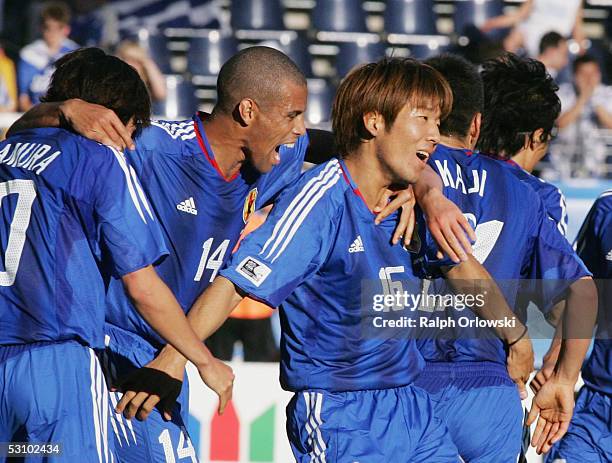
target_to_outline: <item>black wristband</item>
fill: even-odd
[[[523,339],[527,332],[528,332],[528,328],[527,325],[525,325],[524,330],[520,336],[517,339],[512,342],[507,344],[507,347],[511,347],[522,339]]]

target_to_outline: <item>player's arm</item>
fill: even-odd
[[[141,420],[145,420],[156,405],[160,402],[160,407],[166,419],[171,419],[171,411],[180,390],[172,387],[172,383],[168,383],[168,389],[158,388],[153,392],[146,383],[150,376],[149,368],[166,374],[178,382],[182,381],[187,360],[191,360],[174,340],[175,336],[181,338],[187,333],[190,344],[195,338],[195,343],[206,351],[205,364],[195,364],[202,379],[207,386],[218,394],[220,400],[218,410],[220,415],[231,398],[234,375],[230,367],[213,357],[201,341],[214,333],[227,318],[233,309],[242,298],[237,293],[233,284],[220,277],[197,299],[188,317],[188,322],[173,295],[153,270],[151,275],[142,276],[131,273],[130,277],[138,277],[141,281],[124,281],[128,294],[143,317],[161,336],[169,342],[155,359],[146,366],[145,371],[138,371],[122,382],[123,396],[116,408],[117,413],[122,413],[129,419],[136,417]],[[166,315],[164,311],[169,312],[174,320]]]
[[[489,273],[473,256],[469,256],[467,261],[455,266],[444,269],[444,275],[455,291],[460,294],[469,294],[484,297],[484,303],[477,309],[471,308],[477,315],[487,320],[514,320],[513,324],[506,325],[502,323],[494,329],[498,335],[508,347],[507,367],[510,376],[517,385],[522,398],[526,398],[526,384],[533,369],[534,357],[532,345],[525,326],[514,314],[508,306],[504,296]]]
[[[589,347],[597,312],[597,290],[591,277],[585,277],[573,283],[568,296],[562,324],[563,333],[559,348],[558,359],[551,375],[539,390],[533,400],[531,408],[526,425],[531,425],[537,419],[536,429],[532,438],[532,445],[539,454],[546,452],[566,433],[573,413],[574,403],[574,390],[581,367]]]
[[[196,334],[187,320],[183,311],[170,290],[157,274],[151,265],[123,276],[122,280],[127,293],[139,313],[157,333],[186,358],[196,366],[202,378],[209,387],[219,394],[221,403],[220,408],[220,414],[231,397],[232,386],[234,377],[231,368],[215,360],[209,351]]]
[[[67,127],[89,139],[114,147],[121,151],[127,147],[133,150],[134,146],[130,133],[114,112],[106,107],[76,99],[71,99],[63,102],[41,103],[34,106],[13,123],[7,132],[7,137],[23,130],[41,127]]]
[[[468,221],[457,206],[445,197],[443,193],[443,184],[441,179],[428,164],[423,171],[418,182],[413,186],[416,200],[426,216],[428,229],[441,251],[456,263],[467,260],[467,255],[472,253],[471,240],[476,242],[476,236]],[[438,257],[442,257],[441,252]]]

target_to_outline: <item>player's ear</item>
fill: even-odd
[[[237,108],[237,112],[242,122],[247,126],[251,125],[255,118],[257,109],[255,101],[249,98],[243,98],[238,104]]]
[[[376,137],[384,128],[384,120],[381,114],[375,111],[364,113],[362,118],[364,126],[366,130],[372,137]]]
[[[470,143],[475,144],[479,138],[480,134],[482,119],[482,114],[478,112],[473,116],[469,131]]]
[[[536,147],[535,145],[539,144],[543,141],[542,138],[544,133],[544,129],[540,128],[536,130],[535,130],[531,136],[530,141],[530,146],[532,149]]]

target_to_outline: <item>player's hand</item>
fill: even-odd
[[[552,376],[554,372],[554,368],[556,363],[556,359],[553,361],[547,361],[546,357],[544,357],[542,367],[536,374],[530,383],[530,388],[536,395],[542,387]]]
[[[467,253],[472,254],[472,248],[470,240],[476,242],[476,236],[474,231],[460,209],[440,192],[433,191],[420,202],[427,219],[427,225],[441,252],[438,252],[438,258],[442,258],[444,253],[452,260],[457,263],[467,260]]]
[[[534,370],[534,355],[532,343],[527,335],[508,348],[507,367],[510,378],[517,384],[521,401],[527,398],[526,384],[532,371]]]
[[[156,406],[164,418],[169,421],[172,417],[172,411],[182,387],[182,383],[185,371],[185,360],[180,354],[163,349],[159,355],[144,367],[131,373],[119,383],[117,388],[123,391],[123,395],[116,407],[117,413],[123,413],[127,419],[137,418],[144,421]]]
[[[572,417],[574,406],[574,384],[570,382],[562,382],[553,377],[544,384],[534,398],[531,407],[526,424],[529,426],[534,423],[537,417],[537,423],[535,431],[532,437],[531,445],[536,448],[536,453],[541,454],[547,452],[551,448],[553,444],[560,440],[567,431]]]
[[[374,223],[378,224],[385,218],[397,210],[401,209],[400,217],[392,238],[392,243],[396,245],[403,236],[404,245],[408,246],[411,240],[415,225],[414,207],[416,203],[415,197],[411,185],[407,189],[398,191],[386,190],[378,204],[373,211],[378,213]]]
[[[62,103],[60,107],[61,116],[70,127],[75,131],[85,137],[103,144],[112,146],[121,151],[123,151],[126,147],[133,150],[135,147],[129,131],[116,114],[112,110],[100,105],[89,103],[79,99],[69,99]]]
[[[213,357],[211,362],[204,366],[198,368],[200,376],[206,385],[216,393],[219,397],[219,402],[218,413],[222,415],[228,402],[231,400],[232,396],[233,384],[235,376],[232,369],[227,365],[221,361]]]

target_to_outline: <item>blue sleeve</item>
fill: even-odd
[[[246,237],[237,251],[232,256],[225,268],[219,274],[230,280],[248,295],[273,307],[280,305],[294,289],[318,270],[327,257],[335,231],[335,219],[329,199],[326,195],[320,196],[317,192],[318,185],[307,183],[300,188],[300,184],[286,190],[278,200],[264,224]],[[325,184],[318,191],[324,193]]]
[[[612,209],[606,211],[603,199],[601,197],[593,206],[589,212],[578,234],[576,241],[576,247],[578,254],[583,260],[586,265],[596,278],[610,278],[610,270],[612,270]]]
[[[114,275],[119,277],[156,263],[164,256],[168,254],[161,230],[134,170],[123,154],[109,147],[111,151],[94,156],[100,161],[95,166],[96,181],[91,192],[97,231],[97,238],[104,262],[110,262]],[[83,157],[92,159],[94,155]]]
[[[545,191],[542,198],[545,204],[548,214],[555,222],[559,231],[563,236],[567,236],[568,220],[567,207],[565,198],[559,189],[549,184],[550,188]]]
[[[30,90],[30,86],[34,77],[39,71],[38,69],[29,63],[21,59],[18,64],[17,80],[18,88],[18,95],[25,94],[31,95]]]
[[[564,297],[566,291],[576,280],[591,275],[570,244],[559,231],[555,222],[549,215],[543,204],[540,203],[537,220],[532,233],[533,247],[524,266],[523,277],[529,281],[535,292],[535,304],[545,313]]]
[[[275,201],[281,191],[299,178],[302,171],[306,150],[308,149],[309,141],[307,133],[302,136],[290,147],[287,145],[281,145],[279,152],[281,161],[279,165],[273,167],[271,171],[265,174],[260,184],[259,193],[257,200],[256,208],[259,209]]]

